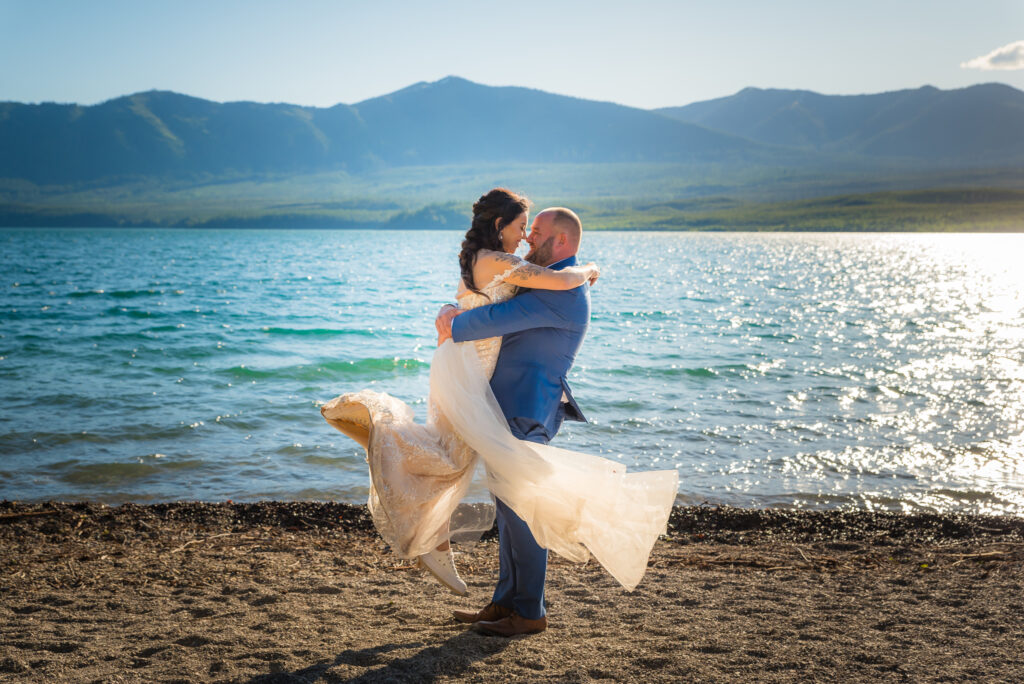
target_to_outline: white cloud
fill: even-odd
[[[1024,39],[1001,47],[985,55],[961,63],[961,68],[988,70],[1007,70],[1024,69]]]

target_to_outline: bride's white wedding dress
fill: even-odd
[[[411,408],[388,394],[367,390],[339,396],[321,407],[327,422],[366,447],[371,481],[368,505],[377,530],[399,556],[410,558],[428,553],[449,538],[449,521],[468,489],[479,460],[485,464],[487,488],[527,523],[538,544],[568,559],[583,563],[592,554],[626,589],[633,589],[644,575],[649,554],[658,536],[664,532],[678,488],[675,470],[627,473],[623,465],[605,458],[519,440],[513,436],[488,384],[500,349],[501,337],[458,344],[448,340],[436,350],[431,366],[427,424],[415,424]],[[514,294],[516,287],[505,281],[515,266],[481,290],[487,297],[470,292],[458,302],[463,310],[506,300]],[[491,526],[493,511],[461,506],[451,530],[484,530]]]

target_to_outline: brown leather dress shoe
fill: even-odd
[[[536,620],[524,618],[513,612],[507,617],[494,621],[480,621],[473,624],[473,629],[482,633],[506,637],[543,632],[547,626],[546,616]]]
[[[495,621],[507,617],[512,614],[512,610],[492,602],[480,611],[475,612],[459,610],[453,611],[453,615],[458,622],[467,623],[474,623],[482,621]]]

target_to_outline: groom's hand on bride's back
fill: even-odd
[[[437,347],[444,343],[443,342],[451,338],[451,329],[454,318],[462,312],[459,308],[451,304],[445,304],[440,310],[435,320],[435,325],[438,335]]]

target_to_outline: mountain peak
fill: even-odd
[[[410,95],[435,91],[442,91],[469,86],[478,87],[484,87],[469,80],[454,75],[450,75],[433,82],[420,81],[395,91],[385,94],[366,99],[352,106],[358,106],[385,101],[390,101],[396,98],[402,98]]]
[[[100,107],[141,101],[145,102],[193,104],[201,103],[210,105],[219,104],[205,99],[168,90],[152,89],[145,91],[141,91],[109,99],[96,105]]]
[[[430,84],[439,86],[444,85],[479,85],[469,80],[455,75],[449,75]]]

